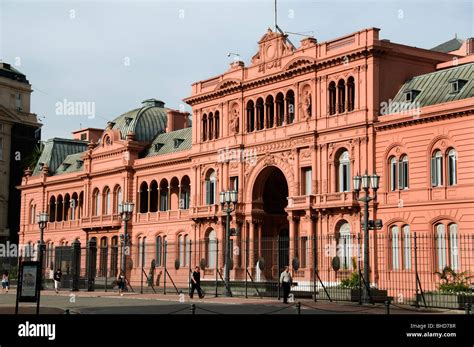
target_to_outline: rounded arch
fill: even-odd
[[[309,65],[313,64],[316,60],[314,58],[307,56],[303,56],[305,57],[298,57],[291,60],[283,67],[282,71],[285,71],[298,68]]]
[[[259,175],[265,168],[269,166],[273,166],[279,169],[283,174],[285,178],[288,185],[289,191],[289,196],[294,196],[298,195],[297,192],[290,191],[294,185],[293,186],[294,178],[292,168],[279,157],[271,155],[260,159],[249,174],[248,181],[249,182],[246,194],[246,201],[252,201],[253,194],[253,190]]]

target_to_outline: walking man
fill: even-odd
[[[117,281],[118,291],[120,296],[123,296],[123,292],[125,289],[125,277],[123,271],[120,271],[120,272],[117,277]]]
[[[196,266],[194,272],[192,273],[191,280],[191,288],[190,297],[192,300],[194,293],[194,292],[197,288],[198,295],[201,300],[204,296],[202,293],[200,285],[200,270],[199,266]]]
[[[285,265],[285,270],[281,273],[280,278],[280,284],[282,285],[283,289],[283,301],[285,304],[288,303],[288,299],[290,292],[292,283],[292,279],[291,275],[289,271],[289,267]]]
[[[57,294],[58,294],[61,280],[62,276],[62,273],[60,269],[58,268],[54,274],[53,278],[54,282],[54,286],[56,293]]]

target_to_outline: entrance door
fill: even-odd
[[[279,255],[279,268],[280,266],[279,272],[281,272],[285,266],[289,266],[289,248],[290,244],[289,239],[289,233],[288,229],[285,228],[280,230],[279,237],[279,243],[278,247]]]

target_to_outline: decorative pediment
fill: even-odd
[[[269,28],[264,36],[260,39],[259,44],[259,49],[257,53],[252,57],[251,66],[260,65],[259,71],[265,71],[265,69],[269,69],[279,67],[281,66],[281,57],[293,52],[295,48],[287,41],[287,35],[278,32],[274,32]]]
[[[302,66],[309,65],[313,64],[315,61],[315,59],[311,57],[299,57],[292,60],[283,67],[283,70],[291,70]]]
[[[236,79],[225,79],[218,84],[215,89],[216,91],[218,90],[225,89],[231,87],[236,87],[241,85],[241,81]]]

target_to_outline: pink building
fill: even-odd
[[[225,216],[219,204],[219,192],[230,189],[238,191],[238,202],[230,224],[239,230],[232,238],[233,264],[231,275],[233,280],[274,281],[284,264],[297,265],[293,274],[301,287],[320,281],[330,287],[355,270],[353,260],[360,262],[361,226],[361,205],[353,191],[352,176],[375,172],[381,176],[375,211],[372,202],[369,217],[383,220],[383,228],[371,232],[371,284],[388,290],[392,296],[413,295],[416,286],[413,279],[415,256],[418,260],[423,290],[435,290],[436,271],[448,266],[460,270],[474,270],[473,238],[474,216],[474,138],[471,133],[474,122],[474,40],[452,40],[431,50],[412,47],[379,39],[379,29],[369,28],[321,44],[314,38],[304,38],[296,48],[281,33],[268,30],[258,42],[259,48],[247,67],[241,60],[231,63],[227,71],[216,77],[193,83],[191,95],[184,101],[192,106],[192,126],[189,114],[166,108],[163,102],[153,99],[109,122],[106,129],[85,129],[74,132],[74,139],[50,139],[37,166],[25,174],[22,184],[21,243],[36,243],[40,237],[34,214],[46,210],[51,218],[44,235],[50,258],[55,247],[70,246],[77,238],[84,247],[92,238],[98,242],[98,271],[113,277],[120,266],[120,235],[123,231],[123,223],[118,212],[118,202],[131,200],[136,206],[128,227],[132,248],[127,257],[127,273],[133,284],[140,280],[143,266],[148,274],[152,258],[160,272],[166,263],[170,277],[182,287],[186,287],[190,265],[205,264],[204,279],[216,279],[224,263]],[[335,256],[342,262],[338,272],[331,268]],[[415,232],[418,236],[418,250],[413,246]]]

